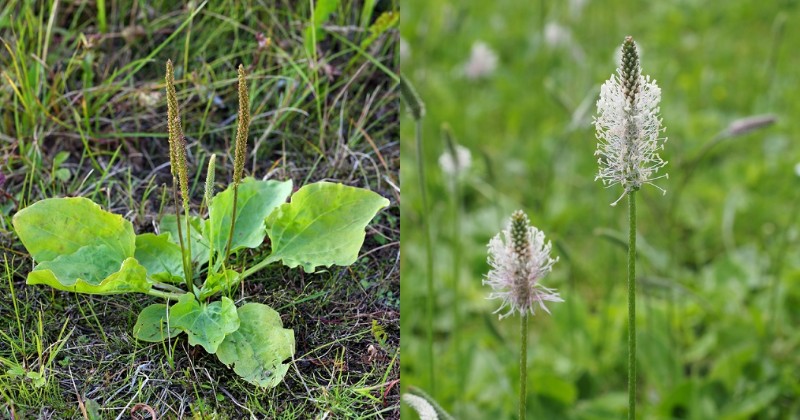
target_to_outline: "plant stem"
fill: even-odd
[[[636,214],[635,191],[628,192],[629,210],[629,224],[628,271],[628,356],[628,379],[629,407],[628,420],[635,419],[636,385],[636,337],[635,314],[635,290],[636,286],[635,279],[636,239]]]
[[[461,261],[461,239],[460,235],[461,229],[460,223],[461,201],[458,173],[453,178],[453,241],[452,245],[453,259],[453,294],[454,298],[452,306],[454,319],[453,336],[454,347],[456,355],[457,367],[456,367],[459,391],[463,391],[465,385],[464,364],[464,360],[460,337],[461,320],[460,307],[460,283]],[[457,166],[461,165],[460,161]]]
[[[181,294],[151,289],[146,293],[149,295],[163,298],[168,299],[177,300],[186,293],[179,293]]]
[[[191,284],[191,279],[187,277],[189,273],[189,269],[187,266],[186,254],[184,246],[184,243],[180,218],[180,209],[177,185],[177,179],[173,174],[173,189],[175,205],[176,222],[178,234],[179,243],[181,251],[182,257],[182,264],[184,271],[184,275],[187,285]]]
[[[421,217],[425,239],[426,259],[425,274],[427,285],[427,308],[426,312],[427,324],[427,337],[428,345],[427,350],[429,386],[428,387],[432,395],[435,395],[434,359],[433,342],[434,295],[433,281],[432,277],[433,271],[432,238],[428,218],[427,188],[425,176],[423,147],[422,146],[422,123],[421,119],[416,119],[415,124],[416,150],[417,154],[418,172],[422,205]]]
[[[184,207],[186,226],[187,237],[186,246],[187,244],[188,273],[186,274],[186,278],[187,284],[191,283],[194,279],[192,271],[192,260],[191,235],[191,229],[188,206],[184,203]]]
[[[238,196],[238,183],[235,183],[233,191],[234,191],[234,195],[232,209],[231,221],[231,225],[226,247],[223,255],[222,256],[223,266],[229,255],[232,243],[232,239],[234,232],[236,217],[237,206]]]
[[[527,409],[527,405],[526,401],[527,397],[527,346],[528,324],[528,316],[526,312],[521,315],[520,328],[521,341],[520,360],[520,394],[519,419],[524,420],[526,417]]]
[[[270,255],[255,265],[252,266],[243,272],[240,276],[240,281],[241,281],[253,274],[254,274],[267,266],[272,263],[277,261],[279,258]]]
[[[158,287],[167,291],[169,291],[184,294],[182,293],[186,293],[184,290],[170,284],[154,281],[152,286]]]

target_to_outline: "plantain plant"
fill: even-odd
[[[253,302],[237,306],[227,295],[239,283],[273,263],[282,263],[291,268],[300,267],[309,274],[321,266],[354,264],[365,237],[365,228],[378,211],[389,204],[388,200],[369,190],[327,182],[307,184],[292,194],[292,181],[264,181],[242,177],[250,117],[248,92],[243,67],[239,67],[239,109],[232,182],[224,191],[214,195],[214,156],[210,159],[202,208],[208,208],[206,217],[190,214],[185,142],[181,126],[172,64],[168,61],[166,79],[170,155],[175,213],[162,217],[158,233],[135,234],[132,223],[120,216],[106,211],[87,198],[52,198],[39,201],[18,212],[13,219],[14,229],[37,264],[27,277],[27,284],[45,284],[59,290],[92,294],[142,293],[165,299],[164,303],[151,304],[142,310],[133,329],[133,336],[144,342],[160,342],[186,332],[189,344],[202,346],[246,381],[265,388],[277,386],[286,374],[295,349],[294,331],[283,327],[280,315],[267,305]],[[229,263],[230,256],[245,249],[260,248],[268,235],[271,250],[263,259],[248,267],[237,268]]]

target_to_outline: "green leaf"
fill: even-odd
[[[234,371],[246,381],[262,387],[269,388],[277,386],[288,371],[289,364],[283,362],[292,357],[295,351],[294,332],[290,329],[284,329],[279,314],[269,306],[257,303],[248,303],[238,309],[239,317],[241,324],[238,330],[228,335],[219,347],[217,354],[219,360],[228,366],[234,364]]]
[[[209,241],[203,236],[202,231],[203,220],[196,216],[190,216],[189,219],[191,230],[191,239],[192,261],[197,265],[205,264],[209,261],[210,249]],[[170,240],[180,247],[176,215],[172,214],[166,214],[161,220],[159,227],[162,233],[166,232],[170,234]],[[185,218],[182,214],[181,219],[181,230],[184,241],[184,246],[188,246],[186,239],[187,235]]]
[[[209,275],[199,292],[199,299],[203,300],[219,292],[228,290],[239,282],[239,273],[233,270],[228,269],[223,272],[215,273]]]
[[[160,342],[164,340],[168,337],[172,338],[180,334],[180,330],[171,326],[168,329],[167,312],[167,306],[164,304],[152,304],[143,309],[138,318],[133,330],[133,334],[136,339],[148,342]]]
[[[88,198],[56,198],[41,200],[18,212],[13,219],[13,224],[22,242],[34,259],[39,262],[51,261],[59,256],[73,253],[86,246],[105,245],[120,262],[134,254],[135,237],[132,224],[118,215],[106,212]]]
[[[355,262],[365,237],[365,227],[378,211],[389,204],[388,200],[369,190],[326,182],[318,182],[303,187],[292,196],[291,202],[282,205],[269,215],[266,221],[267,232],[272,242],[272,258],[282,260],[284,264],[292,268],[302,265],[305,272],[313,272],[316,266],[349,265]]]
[[[145,268],[149,277],[157,281],[179,283],[184,282],[185,276],[183,269],[182,256],[180,248],[178,245],[170,241],[170,235],[166,233],[165,234],[157,235],[150,233],[136,235],[136,247],[134,256]]]
[[[43,387],[46,383],[46,379],[44,375],[40,372],[36,371],[27,371],[26,377],[31,380],[35,388],[39,388]]]
[[[208,304],[198,302],[192,293],[187,293],[181,297],[177,303],[171,307],[169,312],[170,320],[170,326],[185,331],[188,335],[190,345],[202,345],[207,352],[212,354],[216,352],[218,347],[225,337],[239,328],[240,323],[235,306],[232,300],[226,297],[221,300]]]
[[[64,255],[53,260],[39,264],[28,276],[26,284],[45,284],[59,290],[93,294],[114,294],[136,292],[147,293],[153,284],[147,279],[146,270],[135,258],[128,258],[123,261],[118,271],[114,272],[112,264],[116,264],[116,259],[111,255],[106,247],[102,245],[93,247],[85,247],[72,254]]]
[[[40,201],[18,212],[13,219],[14,226],[21,240],[38,264],[27,278],[27,284],[46,284],[59,290],[87,293],[106,294],[132,292],[146,292],[151,288],[145,270],[134,258],[135,237],[131,223],[120,216],[102,210],[100,206],[85,198],[55,198]]]
[[[304,45],[309,57],[313,57],[315,48],[317,43],[324,39],[324,34],[320,30],[323,24],[328,20],[330,16],[339,6],[339,0],[317,0],[316,3],[311,21],[307,27],[304,38]]]
[[[264,220],[274,209],[286,201],[292,190],[292,181],[259,181],[252,178],[246,178],[239,185],[237,195],[236,224],[231,245],[231,252],[244,248],[255,248],[261,245],[266,235]],[[213,237],[214,248],[216,252],[224,252],[230,231],[231,219],[233,208],[233,186],[229,186],[226,190],[219,193],[213,198],[209,207],[209,219],[206,223],[205,233],[207,237]]]

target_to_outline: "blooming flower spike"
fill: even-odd
[[[544,301],[563,302],[557,292],[540,284],[540,280],[552,270],[552,265],[559,260],[551,258],[551,242],[545,243],[545,235],[535,227],[531,226],[525,213],[519,210],[514,212],[507,228],[494,237],[488,245],[489,251],[488,262],[491,268],[482,284],[492,286],[493,290],[488,299],[502,299],[502,304],[495,313],[509,307],[508,312],[500,315],[501,319],[517,312],[521,315],[534,314],[537,303],[540,308],[549,313],[548,308],[544,305]]]
[[[665,137],[659,137],[662,131],[659,104],[661,97],[661,90],[649,76],[642,76],[638,52],[635,42],[630,36],[624,40],[620,66],[615,74],[603,84],[597,106],[597,115],[594,120],[598,142],[596,153],[600,169],[595,179],[600,180],[608,187],[619,184],[624,188],[623,194],[611,205],[616,205],[627,193],[638,190],[643,184],[651,184],[665,193],[664,189],[653,184],[654,181],[668,175],[656,176],[657,171],[668,163],[661,159],[658,152],[664,148]]]

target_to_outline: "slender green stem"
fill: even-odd
[[[462,391],[465,384],[464,365],[464,360],[460,337],[461,320],[460,305],[460,283],[461,261],[461,240],[460,233],[461,229],[460,222],[461,202],[458,173],[453,178],[453,235],[452,239],[453,265],[453,294],[454,298],[452,306],[454,320],[453,333],[453,341],[457,364],[456,370],[458,381],[458,389]]]
[[[234,194],[231,218],[231,224],[226,246],[224,254],[222,256],[223,266],[229,255],[231,248],[232,243],[232,239],[234,232],[236,218],[238,195],[238,183],[234,183]]]
[[[166,299],[177,300],[182,296],[186,293],[179,293],[181,294],[169,292],[157,290],[155,289],[151,289],[146,293],[149,295],[164,298]]]
[[[629,221],[630,225],[629,230],[628,267],[628,310],[629,314],[628,321],[628,378],[629,408],[628,419],[635,419],[636,387],[636,336],[635,313],[635,295],[636,281],[635,270],[636,248],[636,214],[635,191],[628,192],[629,210]]]
[[[153,281],[153,286],[158,287],[164,290],[184,294],[182,293],[186,293],[184,290],[178,287],[169,284],[156,281]]]
[[[184,274],[187,285],[191,284],[191,278],[187,277],[190,272],[189,268],[187,265],[186,253],[185,251],[180,215],[180,208],[177,185],[177,180],[173,174],[173,189],[175,205],[176,222],[178,234],[179,243],[181,251],[182,261],[182,265],[184,270]]]
[[[191,228],[190,221],[188,205],[184,204],[184,209],[185,215],[187,239],[186,244],[187,248],[188,272],[186,275],[187,284],[191,283],[194,279],[193,274],[192,260],[191,235]]]
[[[526,312],[521,315],[520,328],[521,341],[520,360],[520,394],[519,419],[524,420],[526,417],[527,409],[527,405],[526,401],[527,397],[527,347],[528,325],[528,316]]]
[[[267,266],[272,263],[277,261],[279,258],[270,255],[258,263],[252,266],[243,272],[240,276],[240,281],[241,281],[253,274],[254,274]]]
[[[768,334],[769,339],[767,343],[772,343],[778,332],[780,309],[781,303],[779,297],[780,284],[783,265],[786,253],[789,248],[791,227],[796,225],[798,214],[798,207],[800,204],[800,196],[796,196],[792,203],[791,210],[789,213],[789,222],[784,229],[781,230],[780,245],[778,245],[778,251],[773,263],[774,269],[771,288],[771,296],[770,301],[771,313]]]
[[[435,394],[434,358],[433,343],[434,294],[433,281],[433,265],[432,242],[430,227],[428,221],[428,215],[429,209],[427,201],[427,188],[425,176],[423,147],[422,146],[422,120],[416,120],[415,127],[416,147],[418,167],[418,173],[422,206],[421,218],[424,231],[425,241],[426,257],[425,276],[427,284],[427,308],[426,312],[427,324],[427,351],[429,384],[428,388],[433,396]]]

